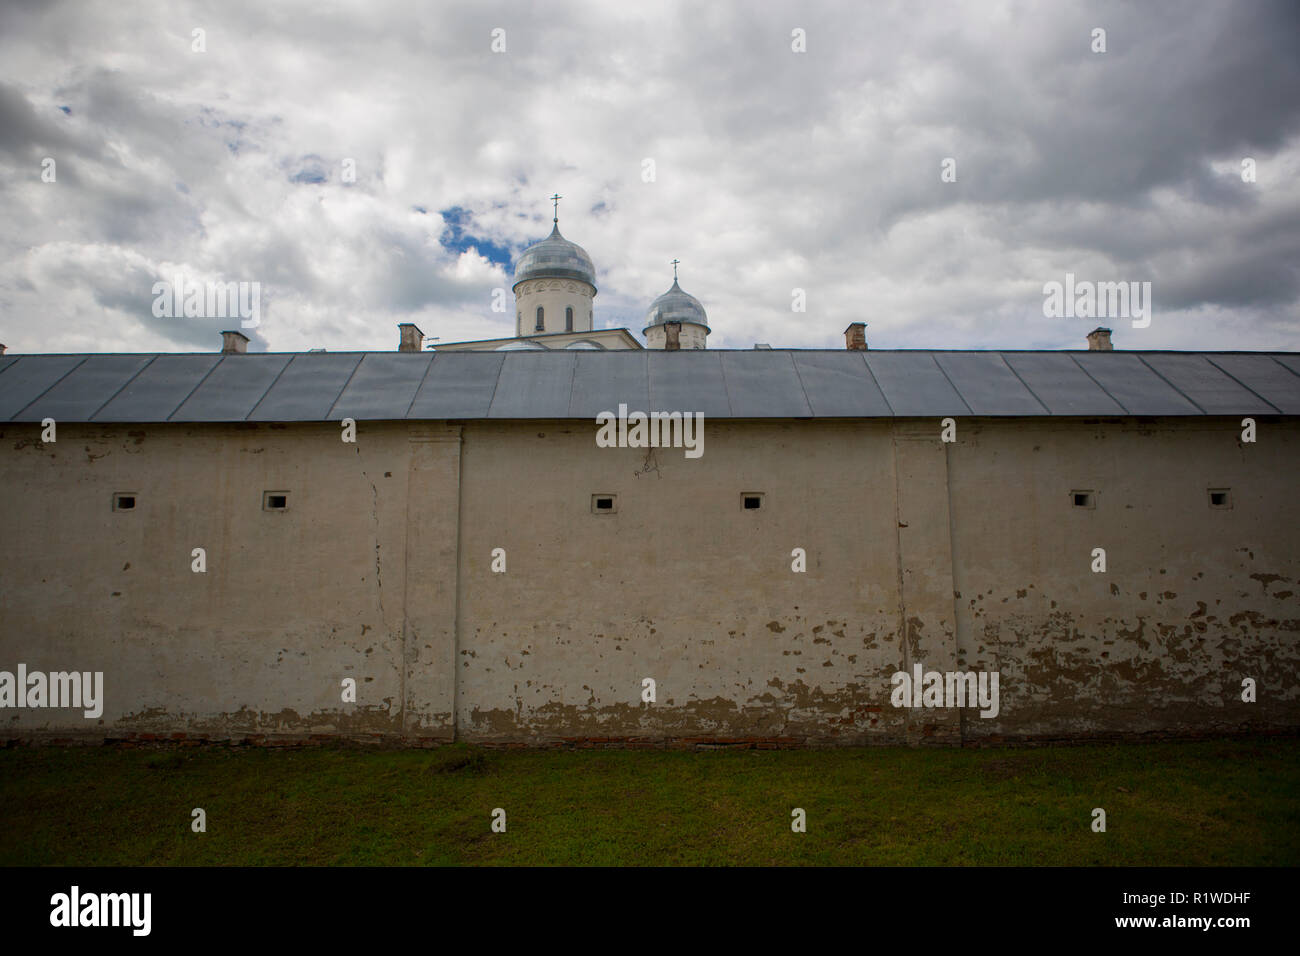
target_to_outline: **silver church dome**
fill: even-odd
[[[595,288],[595,275],[593,263],[584,249],[560,235],[557,224],[548,238],[529,247],[519,256],[515,272],[515,285],[527,280],[541,278],[568,278],[583,281]]]
[[[688,322],[702,326],[708,331],[706,312],[699,300],[682,290],[675,279],[671,288],[652,302],[646,314],[646,328],[671,322]]]

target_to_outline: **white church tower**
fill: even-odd
[[[513,291],[516,298],[517,318],[516,334],[521,337],[568,332],[585,332],[593,330],[593,301],[597,291],[592,260],[583,248],[565,239],[558,231],[558,202],[561,197],[557,194],[550,197],[555,205],[552,233],[546,239],[527,248],[521,255],[516,265]]]
[[[672,350],[681,349],[705,349],[709,329],[705,310],[700,301],[682,290],[678,284],[677,271],[678,260],[674,259],[672,263],[674,270],[674,282],[669,290],[654,300],[647,312],[644,332],[647,348]]]
[[[557,194],[550,197],[554,204],[552,233],[545,239],[526,248],[515,262],[513,290],[516,303],[516,325],[513,337],[437,343],[437,351],[639,350],[645,347],[629,328],[597,328],[594,322],[594,299],[597,292],[594,264],[585,249],[561,236],[558,226],[558,202],[562,197]],[[654,302],[646,323],[653,327],[646,330],[650,348],[704,348],[708,330],[702,305],[678,287],[674,268],[674,287]],[[402,351],[419,351],[424,337],[412,324],[402,332]]]

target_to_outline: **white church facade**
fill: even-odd
[[[566,349],[605,351],[643,348],[639,340],[626,328],[596,329],[595,324],[596,271],[591,258],[583,247],[563,237],[558,229],[558,210],[553,219],[553,230],[547,238],[526,248],[516,263],[512,290],[516,301],[515,337],[438,344],[438,351],[501,351]],[[678,284],[674,259],[674,280],[671,288],[653,301],[647,311],[644,330],[647,349],[706,349],[709,330],[705,309],[698,299],[683,291]],[[423,335],[412,325],[413,332],[404,335],[418,352]]]

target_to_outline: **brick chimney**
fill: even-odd
[[[7,347],[5,345],[1,344],[0,345],[0,356],[4,355]]]
[[[237,331],[223,331],[222,354],[245,354],[249,340],[246,336]]]
[[[665,346],[665,350],[680,350],[680,338],[681,322],[666,322],[664,326],[666,337]]]
[[[1088,333],[1087,338],[1090,351],[1113,351],[1111,341],[1111,329],[1103,327],[1099,327]]]
[[[868,347],[865,336],[866,323],[860,322],[853,322],[845,329],[846,349],[865,351]]]
[[[423,352],[423,342],[424,336],[421,330],[412,323],[402,323],[398,326],[400,335],[399,352]]]

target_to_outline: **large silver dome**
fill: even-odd
[[[700,301],[682,290],[675,279],[671,288],[652,302],[646,314],[646,328],[671,322],[688,322],[702,326],[708,331],[706,312]]]
[[[583,281],[595,288],[595,275],[593,263],[585,250],[561,236],[557,224],[548,238],[527,248],[520,256],[515,269],[515,285],[527,280],[542,278],[568,278]]]

